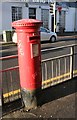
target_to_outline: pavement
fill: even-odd
[[[68,35],[62,36],[58,35],[58,40],[62,39],[66,39],[67,37],[67,39],[72,38],[77,38],[77,34],[73,35]]]
[[[57,120],[64,118],[69,118],[69,120],[71,119],[71,120],[75,119],[76,120],[77,118],[77,113],[76,115],[77,111],[77,77],[73,78],[73,79],[51,87],[43,90],[42,92],[43,96],[43,100],[41,104],[41,105],[34,109],[32,109],[28,111],[25,110],[25,108],[22,108],[13,112],[10,113],[3,116],[3,120],[6,120],[10,118],[12,120],[14,120],[16,118],[21,118],[22,120],[25,119],[25,120],[29,118],[29,119],[33,120],[34,119],[38,120],[43,119],[50,120],[48,119],[53,120],[51,119],[56,118]]]

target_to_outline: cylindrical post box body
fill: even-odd
[[[41,54],[40,39],[40,34],[39,30],[40,26],[42,23],[42,22],[37,20],[31,19],[21,19],[23,20],[19,20],[12,23],[12,25],[15,29],[16,28],[17,37],[18,49],[18,60],[19,64],[20,80],[21,88],[25,90],[32,91],[33,91],[41,87],[42,80],[41,73]]]

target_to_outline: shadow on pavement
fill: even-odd
[[[39,100],[40,105],[42,105],[48,102],[58,99],[71,94],[77,92],[77,77],[76,77],[71,80],[69,80],[63,83],[61,83],[52,87],[42,90],[42,94],[41,92],[42,95]],[[42,96],[42,99],[41,98]],[[40,102],[41,101],[41,104]],[[40,99],[41,99],[41,100],[40,100]]]
[[[38,98],[38,104],[39,102],[38,106],[42,106],[42,105],[52,101],[55,100],[57,100],[58,99],[66,96],[74,93],[77,92],[77,77],[76,77],[71,80],[69,80],[65,82],[55,85],[46,89],[43,89],[39,95]],[[18,100],[11,104],[7,105],[4,106],[2,112],[3,110],[3,115],[5,115],[9,113],[18,109],[20,109],[24,107],[24,105],[22,101],[22,99]]]
[[[10,113],[11,112],[15,111],[24,107],[24,105],[22,101],[22,99],[18,99],[12,102],[6,103],[7,104],[3,105],[2,110],[2,116],[3,116]]]

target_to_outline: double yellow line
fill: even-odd
[[[8,93],[3,94],[3,98],[6,98],[16,94],[19,94],[20,93],[20,89],[14,91],[12,91]]]
[[[67,73],[62,75],[49,79],[42,82],[42,85],[46,85],[49,84],[54,81],[59,80],[66,77],[70,76],[70,73]],[[3,98],[5,98],[9,97],[13,95],[19,94],[20,93],[20,89],[18,89],[13,91],[12,91],[8,93],[3,94]],[[76,70],[72,72],[74,73],[72,74],[77,74],[77,70]]]

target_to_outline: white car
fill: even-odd
[[[41,41],[46,41],[55,42],[57,38],[57,34],[54,32],[50,31],[47,29],[43,27],[40,27],[41,39]]]
[[[57,34],[54,32],[52,32],[47,29],[43,27],[40,27],[40,28],[41,41],[46,41],[55,42],[57,38]],[[12,41],[15,43],[17,43],[17,33],[15,31],[12,37]]]

